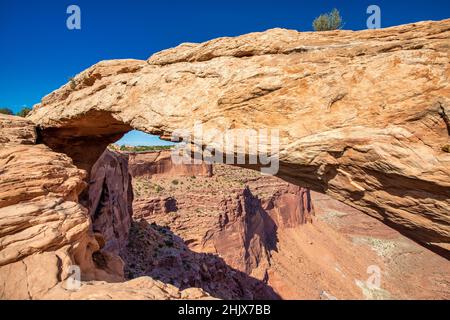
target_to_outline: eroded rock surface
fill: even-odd
[[[142,278],[123,283],[113,283],[124,281],[122,260],[116,253],[128,234],[130,208],[120,207],[129,193],[127,191],[128,184],[119,183],[116,178],[127,181],[128,171],[125,160],[120,160],[119,155],[106,153],[102,160],[95,168],[92,187],[109,188],[109,197],[93,198],[101,214],[92,221],[87,207],[80,204],[79,197],[88,185],[85,181],[87,174],[84,170],[78,169],[67,155],[55,152],[43,144],[35,144],[37,137],[34,123],[19,117],[0,115],[0,127],[1,131],[0,152],[0,299],[201,299],[211,297],[200,289],[190,288],[182,291],[170,285],[148,278]],[[82,283],[80,290],[73,290],[67,286],[67,280],[72,274],[72,266],[79,266]]]
[[[71,156],[77,166],[89,169],[104,150],[105,146],[133,128],[168,138],[175,129],[186,129],[193,133],[194,123],[201,123],[205,132],[211,129],[225,130],[235,128],[280,130],[280,169],[278,176],[295,184],[325,193],[385,222],[418,241],[443,245],[450,241],[450,154],[444,151],[449,142],[450,88],[449,84],[450,66],[449,41],[450,20],[423,22],[379,30],[322,32],[316,33],[277,29],[230,38],[220,38],[200,44],[186,44],[155,54],[146,61],[132,60],[103,61],[75,76],[74,83],[65,85],[44,98],[33,110],[29,118],[39,125],[42,142]],[[222,145],[223,141],[217,135],[206,134],[204,144]]]
[[[127,244],[129,231],[131,224],[133,195],[132,182],[129,172],[128,161],[128,156],[123,154],[111,151],[107,149],[93,167],[90,175],[89,194],[89,213],[92,219],[93,231],[101,238],[102,250],[117,253]]]
[[[54,152],[45,145],[34,145],[36,138],[34,123],[17,117],[0,115],[3,136],[0,154],[0,297],[11,299],[29,299],[41,297],[51,288],[67,277],[70,264],[82,265],[87,278],[98,275],[90,257],[97,244],[94,238],[88,232],[90,225],[86,209],[78,203],[78,195],[85,187],[85,172],[75,167],[68,156]]]
[[[120,254],[127,263],[125,269],[128,278],[147,276],[175,286],[181,290],[185,290],[189,288],[200,288],[212,297],[224,299],[279,299],[279,295],[265,282],[253,277],[246,273],[232,268],[225,260],[215,254],[194,252],[189,249],[184,240],[175,234],[167,227],[158,226],[154,223],[150,224],[144,220],[132,224],[129,243],[126,248]]]
[[[232,266],[249,274],[256,274],[263,279],[270,265],[271,251],[277,250],[278,233],[280,229],[294,228],[311,221],[313,213],[312,204],[308,196],[304,197],[309,191],[299,187],[280,183],[278,190],[272,195],[262,200],[253,194],[247,185],[242,191],[232,195],[221,201],[219,205],[219,230],[210,229],[206,234],[212,238],[216,252]],[[270,180],[262,178],[260,182],[264,181],[270,186]]]

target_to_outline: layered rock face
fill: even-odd
[[[139,176],[143,175],[164,177],[177,176],[203,176],[210,177],[213,173],[213,165],[205,162],[198,164],[182,164],[184,163],[176,164],[171,159],[171,151],[156,151],[152,152],[129,153],[129,171],[134,176]]]
[[[107,149],[93,167],[90,175],[89,194],[89,213],[92,220],[93,230],[101,240],[103,250],[115,253],[117,254],[127,243],[129,230],[131,225],[133,195],[132,182],[128,166],[128,156],[111,151]]]
[[[222,201],[219,206],[219,230],[209,230],[205,233],[213,239],[215,251],[231,266],[248,274],[255,274],[263,278],[270,265],[271,250],[276,250],[277,240],[277,234],[280,230],[287,228],[294,228],[311,221],[313,213],[312,204],[309,197],[305,196],[309,191],[299,187],[284,185],[273,195],[265,199],[260,199],[252,194],[248,187],[236,195],[230,196]]]
[[[91,173],[91,188],[106,187],[96,203],[100,213],[95,229],[89,210],[78,203],[84,187],[85,172],[74,167],[69,158],[42,145],[34,145],[36,137],[33,124],[21,118],[1,116],[0,128],[8,128],[0,154],[2,173],[0,177],[0,298],[9,299],[208,299],[212,296],[222,298],[272,299],[281,298],[305,299],[364,298],[394,298],[449,299],[448,281],[449,265],[447,261],[401,236],[381,223],[322,195],[311,195],[304,189],[292,186],[274,177],[262,177],[257,172],[219,165],[214,177],[179,177],[175,185],[171,177],[136,177],[137,201],[144,201],[149,190],[165,200],[164,193],[176,194],[169,202],[176,201],[177,205],[169,210],[153,208],[147,219],[155,219],[160,226],[144,222],[132,223],[128,245],[120,246],[129,221],[129,186],[118,181],[130,182],[123,155],[105,152]],[[382,271],[382,289],[372,289],[366,285],[366,267],[375,263]],[[71,265],[80,265],[83,282],[78,290],[69,289],[66,282]],[[122,259],[113,254],[121,246],[121,256],[126,262],[125,277],[132,280],[120,283],[111,283],[122,280]],[[146,179],[160,188],[146,188],[142,179]],[[312,210],[311,200],[317,217],[311,224]]]
[[[78,196],[86,186],[84,180],[86,173],[73,165],[71,159],[66,155],[54,152],[45,145],[35,145],[36,135],[34,124],[30,121],[16,117],[0,115],[0,127],[2,134],[0,157],[0,285],[0,297],[10,299],[32,299],[42,297],[67,277],[70,264],[82,265],[86,279],[101,276],[110,278],[106,273],[96,269],[91,257],[92,253],[99,248],[89,229],[90,224],[86,209],[78,203]]]
[[[200,44],[186,44],[155,54],[146,61],[130,60],[103,61],[75,76],[75,85],[67,84],[44,98],[34,109],[30,117],[39,127],[42,141],[54,149],[67,153],[78,167],[89,169],[101,154],[105,146],[133,128],[168,138],[175,129],[186,129],[193,135],[194,123],[202,123],[205,134],[203,144],[224,145],[222,138],[209,130],[246,129],[280,129],[280,169],[277,175],[292,183],[325,193],[389,224],[417,241],[444,245],[450,241],[450,199],[450,154],[444,150],[449,143],[449,92],[450,57],[449,53],[450,19],[437,22],[423,22],[379,30],[353,31],[337,31],[314,33],[277,29],[230,38],[220,38]]]
[[[119,280],[123,280],[124,276],[123,272],[124,266],[123,262],[118,255],[121,249],[127,244],[129,232],[131,225],[133,193],[131,181],[131,177],[128,171],[128,156],[111,151],[107,149],[93,166],[89,178],[89,187],[87,191],[88,203],[87,205],[92,223],[92,230],[99,245],[99,250],[93,253],[93,261],[98,268],[105,270],[111,274],[116,274]]]
[[[193,288],[182,290],[171,285],[146,277],[119,284],[111,283],[124,280],[123,273],[123,263],[119,256],[114,253],[127,237],[130,223],[130,208],[121,206],[129,193],[128,172],[125,159],[106,151],[93,172],[91,187],[109,190],[108,197],[104,193],[95,194],[92,199],[98,210],[93,212],[93,224],[87,207],[80,204],[79,199],[87,186],[86,179],[88,173],[75,167],[67,155],[55,152],[43,144],[36,144],[37,137],[35,127],[31,121],[17,117],[0,115],[1,146],[0,159],[0,299],[184,299],[188,298],[199,299],[211,297],[201,290]],[[72,274],[72,266],[79,266],[82,283],[76,291],[67,286],[67,281]]]
[[[161,219],[178,230],[193,253],[188,260],[206,262],[201,283],[228,270],[223,261],[195,255],[198,251],[217,252],[217,239],[234,239],[233,231],[245,236],[242,242],[251,258],[228,263],[251,272],[255,277],[242,273],[231,287],[192,289],[186,287],[199,280],[192,276],[181,289],[162,276],[163,282],[145,277],[119,284],[113,282],[124,281],[121,258],[112,252],[119,250],[125,258],[122,233],[129,224],[128,190],[125,184],[119,186],[109,174],[118,174],[125,183],[123,161],[110,155],[104,156],[109,162],[95,165],[108,145],[133,128],[167,138],[178,129],[186,129],[193,136],[194,124],[202,123],[205,135],[202,144],[223,145],[225,140],[211,130],[248,129],[278,129],[280,133],[280,169],[277,175],[287,181],[325,193],[388,224],[417,241],[448,247],[450,236],[450,155],[448,151],[450,128],[449,49],[450,21],[424,22],[381,30],[308,33],[277,29],[231,38],[221,38],[201,44],[187,44],[155,54],[148,61],[120,60],[100,62],[75,77],[75,85],[67,84],[44,98],[27,119],[0,115],[0,298],[10,299],[73,298],[209,298],[208,292],[223,292],[224,296],[251,296],[235,290],[243,283],[248,283],[247,289],[267,297],[273,294],[267,284],[295,297],[297,286],[313,296],[326,285],[325,298],[342,292],[342,297],[359,297],[368,263],[373,260],[387,270],[384,276],[398,275],[397,285],[420,278],[419,297],[448,297],[448,263],[396,235],[394,240],[385,238],[386,226],[362,219],[360,225],[336,218],[343,225],[339,232],[321,222],[302,224],[302,233],[290,226],[309,220],[304,207],[308,197],[301,189],[277,196],[272,205],[277,208],[276,200],[289,203],[289,209],[270,209],[269,203],[261,203],[262,212],[256,202],[276,193],[270,186],[239,194],[252,179],[224,184],[212,194],[206,181],[199,187],[190,176],[191,188],[204,190],[196,199],[186,184],[181,185],[185,197],[176,198],[176,208],[187,208],[192,215],[179,215],[178,211],[168,210]],[[228,220],[218,219],[221,209],[209,205],[230,191],[238,194],[236,201],[226,204]],[[77,292],[65,286],[73,265],[80,266],[83,283]],[[158,193],[170,192],[183,181],[168,180],[151,186]],[[93,194],[90,208],[85,187],[92,181],[92,187],[111,188],[102,194]],[[381,240],[361,237],[357,232],[368,225],[379,233]],[[146,225],[142,237],[156,237],[169,246],[162,230],[150,230]],[[269,250],[268,235],[277,226],[277,250]],[[167,250],[163,265],[184,265]],[[293,263],[301,263],[302,274],[291,274]],[[414,273],[401,274],[405,266],[415,265]],[[175,248],[184,251],[183,242],[177,239]],[[297,207],[288,199],[304,199]],[[300,248],[293,255],[286,248]],[[289,216],[289,212],[300,212],[304,215]],[[401,297],[412,288],[397,292]],[[364,253],[355,255],[355,246]],[[423,270],[430,270],[432,276],[424,275]],[[272,184],[277,191],[281,181]],[[255,152],[266,149],[263,143]],[[402,262],[390,266],[390,260]],[[142,195],[146,188],[135,190]],[[369,245],[373,252],[362,250]]]

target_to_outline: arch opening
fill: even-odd
[[[199,164],[174,169],[167,149],[141,150],[142,141],[131,144],[126,138],[117,142],[117,146],[109,149],[126,156],[131,178],[128,182],[132,191],[131,207],[130,217],[128,238],[117,253],[124,260],[124,278],[128,280],[143,276],[148,276],[183,289],[191,287],[200,287],[213,296],[221,298],[250,299],[308,298],[293,292],[295,287],[309,283],[305,287],[314,287],[310,280],[317,281],[324,289],[317,297],[333,297],[335,293],[328,288],[338,282],[343,294],[358,298],[360,292],[342,281],[342,272],[351,277],[365,270],[367,262],[373,262],[379,251],[391,258],[390,246],[397,246],[405,250],[413,245],[387,226],[370,218],[362,213],[328,197],[291,184],[276,177],[261,176],[259,172],[235,166]],[[105,177],[111,177],[108,173],[118,172],[115,166],[121,164],[119,159],[104,154],[102,160]],[[321,265],[317,252],[331,259],[330,265],[338,265],[346,270],[338,272],[327,265]],[[92,170],[90,187],[95,186],[98,172],[102,171],[97,162]],[[109,239],[102,237],[105,245],[102,249],[107,251]],[[100,234],[108,234],[101,229],[104,225],[100,224],[99,229],[93,230]],[[413,267],[413,273],[420,277],[424,276]],[[283,280],[279,268],[286,268]],[[377,294],[387,297],[388,293],[381,290]],[[304,276],[317,273],[320,268],[321,276]],[[117,225],[124,217],[116,219],[113,223]],[[397,278],[390,283],[400,286]],[[358,258],[354,257],[354,250],[358,250]],[[383,270],[393,267],[388,265],[383,265]],[[306,260],[307,265],[297,263]],[[157,137],[150,140],[161,142]],[[357,248],[348,252],[349,247]],[[94,229],[98,225],[94,219]],[[98,209],[98,201],[94,206]]]

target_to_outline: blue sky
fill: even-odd
[[[381,7],[383,27],[425,20],[438,20],[450,18],[450,0],[388,0],[341,0],[329,1],[275,0],[241,1],[197,0],[172,1],[130,0],[126,1],[86,0],[44,0],[38,1],[0,0],[0,107],[9,107],[16,112],[24,106],[31,106],[39,102],[42,97],[63,85],[71,77],[100,60],[127,58],[146,59],[153,53],[186,42],[200,42],[222,36],[231,36],[278,27],[310,31],[312,20],[321,13],[329,11],[335,7],[339,9],[345,21],[345,29],[358,30],[366,28],[366,8],[373,3]],[[81,9],[81,30],[70,30],[66,29],[67,7],[76,3]]]
[[[158,136],[150,135],[140,131],[133,130],[133,131],[128,132],[124,137],[117,142],[116,143],[120,145],[124,144],[126,145],[137,146],[141,146],[143,145],[147,146],[151,146],[155,145],[160,146],[173,145],[175,144],[169,141],[165,141],[161,140]]]

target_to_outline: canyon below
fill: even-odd
[[[311,32],[276,29],[234,37],[219,38],[201,44],[187,43],[152,55],[148,60],[104,60],[77,75],[68,83],[43,98],[26,118],[0,115],[0,299],[228,299],[239,300],[312,299],[316,300],[429,299],[446,300],[450,298],[450,20],[422,22],[378,30]],[[261,174],[265,164],[175,163],[171,149],[146,152],[123,152],[115,143],[133,129],[169,140],[178,129],[187,129],[192,150],[204,149],[227,150],[221,132],[242,129],[255,138],[255,129],[279,133],[279,148],[274,155],[280,168],[274,176]],[[275,141],[259,141],[255,148],[234,147],[222,156],[248,159],[272,147]],[[198,145],[195,127],[200,123],[204,128]]]
[[[140,173],[132,178],[134,191],[132,239],[122,256],[126,262],[125,272],[127,279],[146,275],[182,288],[199,287],[214,297],[225,299],[441,299],[449,299],[450,266],[447,260],[422,247],[381,222],[327,196],[293,185],[275,177],[263,176],[258,172],[224,165],[192,165],[190,169],[174,169],[166,165],[148,165],[149,154],[130,155],[130,173]],[[380,269],[381,288],[370,288],[370,265]],[[163,151],[155,158],[155,153],[150,153],[150,159],[170,159],[170,152]],[[149,244],[142,246],[140,232],[146,234],[145,239],[150,239]],[[145,163],[149,172],[141,171]],[[161,171],[162,166],[168,174]]]

